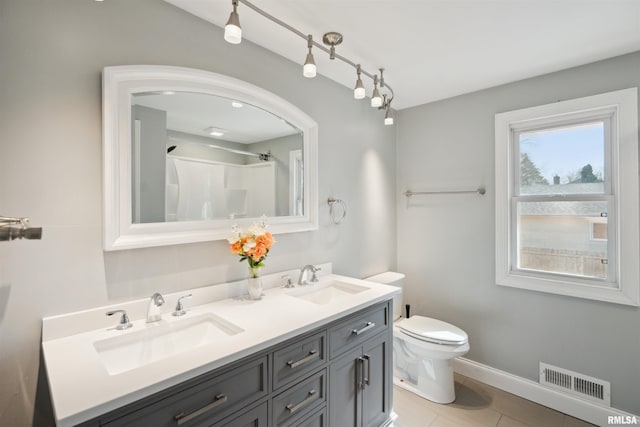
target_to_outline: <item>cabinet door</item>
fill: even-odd
[[[363,346],[363,350],[365,385],[361,392],[362,396],[362,426],[379,426],[389,418],[391,405],[390,399],[391,393],[391,363],[392,351],[391,346],[392,341],[389,337],[389,334],[384,334],[366,342]]]
[[[345,427],[358,426],[361,415],[360,392],[358,383],[361,377],[361,362],[359,359],[362,353],[362,348],[358,347],[336,360],[330,365],[329,382],[329,425],[334,426]]]

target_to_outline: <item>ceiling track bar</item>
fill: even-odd
[[[308,41],[308,36],[299,30],[279,19],[273,16],[256,6],[248,0],[238,0],[238,2],[243,4],[250,8],[259,14],[284,28],[297,35],[306,41]],[[349,65],[355,69],[357,69],[358,65],[349,59],[335,52],[332,56]],[[311,42],[313,46],[331,55],[331,51],[323,45],[313,40]],[[389,103],[394,97],[394,91],[385,81],[379,86],[382,88],[387,88],[391,94],[391,96],[388,101]],[[376,75],[367,71],[361,67],[360,70],[363,75],[365,75],[373,80]]]

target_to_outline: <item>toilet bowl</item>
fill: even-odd
[[[452,403],[455,399],[455,395],[452,360],[467,353],[469,349],[468,336],[462,329],[448,323],[439,320],[421,316],[413,316],[407,319],[400,319],[394,322],[393,337],[393,377],[394,384],[427,399],[439,403]],[[390,274],[385,273],[365,279],[378,283],[399,286],[404,286],[404,275],[397,273]]]

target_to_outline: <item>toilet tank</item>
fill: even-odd
[[[404,284],[405,275],[401,273],[388,271],[388,272],[381,273],[364,279],[365,280],[386,285],[400,287],[402,292]],[[395,296],[393,300],[393,310],[394,320],[395,320],[401,317],[402,309],[402,293]]]

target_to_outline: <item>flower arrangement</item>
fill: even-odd
[[[248,228],[247,232],[243,232],[236,224],[232,228],[232,234],[228,239],[231,251],[235,255],[241,256],[239,262],[247,261],[249,266],[250,276],[253,278],[259,277],[259,268],[264,267],[264,260],[268,254],[275,240],[270,232],[266,231],[267,226],[266,221],[266,217],[263,216],[260,222]]]

